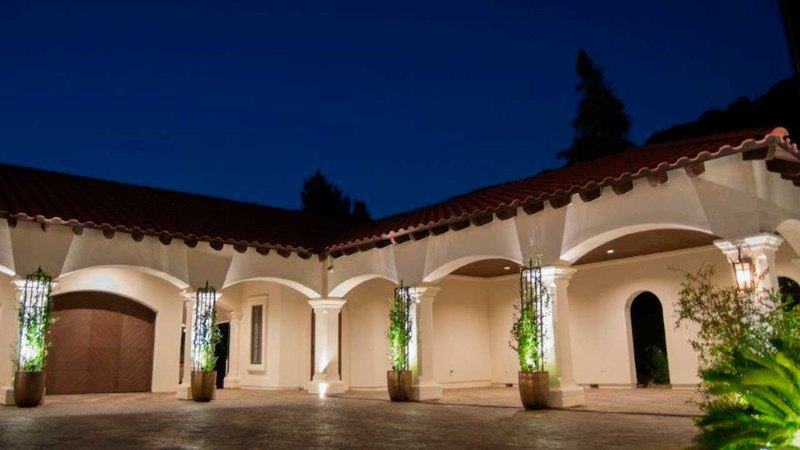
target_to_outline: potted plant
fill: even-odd
[[[532,259],[527,267],[523,267],[520,271],[520,304],[515,306],[514,320],[511,332],[512,338],[509,344],[517,353],[520,365],[518,376],[520,398],[525,409],[540,409],[548,407],[549,383],[549,374],[545,369],[545,343],[547,312],[550,306],[549,295],[542,281],[540,260],[538,258],[535,266]]]
[[[401,285],[395,292],[390,304],[390,322],[387,334],[389,345],[389,357],[392,369],[387,372],[387,383],[390,399],[394,401],[410,401],[412,396],[412,375],[410,370],[409,353],[409,347],[412,335],[413,315],[413,297],[410,288]]]
[[[215,311],[215,304],[217,297],[216,291],[206,283],[205,287],[198,290],[194,310],[195,314],[193,326],[193,368],[191,376],[191,389],[192,399],[197,402],[209,402],[214,399],[216,391],[216,382],[217,374],[215,369],[217,361],[215,349],[221,338]]]
[[[27,276],[24,281],[18,282],[18,286],[21,290],[18,312],[18,340],[14,358],[15,371],[13,391],[15,404],[19,407],[35,407],[42,403],[45,391],[45,370],[48,347],[47,338],[54,322],[52,314],[52,295],[53,283],[52,278],[40,268],[34,274]]]

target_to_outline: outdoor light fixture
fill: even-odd
[[[610,255],[615,253],[615,250],[613,249],[609,249],[605,252]]]
[[[752,261],[750,258],[743,258],[741,252],[741,246],[737,246],[738,256],[737,260],[732,262],[732,265],[736,281],[739,289],[743,291],[751,290],[754,286],[754,269]]]
[[[215,348],[211,345],[213,329],[215,322],[215,307],[218,295],[215,289],[206,282],[205,287],[197,289],[194,310],[194,325],[193,330],[192,355],[194,370],[203,370],[206,362],[214,353]]]

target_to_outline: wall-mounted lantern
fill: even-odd
[[[749,258],[742,258],[741,245],[738,248],[738,258],[732,262],[732,265],[736,281],[738,288],[743,291],[748,291],[754,288],[755,275],[753,261]]]

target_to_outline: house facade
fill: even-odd
[[[54,330],[48,363],[48,393],[153,391],[186,396],[191,345],[181,345],[192,316],[193,292],[208,283],[218,291],[217,313],[225,331],[220,370],[226,388],[305,389],[314,394],[386,388],[388,303],[399,284],[416,288],[415,398],[436,399],[448,388],[516,384],[519,363],[508,344],[514,306],[519,300],[519,267],[532,257],[542,256],[543,277],[552,295],[551,401],[558,407],[583,404],[585,387],[632,387],[646,379],[643,346],[658,347],[667,357],[669,382],[674,388],[697,385],[697,359],[688,342],[695,330],[675,326],[674,307],[684,272],[712,265],[719,284],[735,283],[731,262],[748,258],[768,289],[800,281],[800,153],[783,128],[744,131],[645,147],[461,196],[434,205],[353,228],[278,209],[9,166],[0,166],[0,359],[0,383],[10,404],[18,295],[14,282],[41,267],[56,278]]]

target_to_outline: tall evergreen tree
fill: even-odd
[[[571,147],[558,153],[558,157],[565,160],[568,166],[581,161],[587,161],[611,154],[617,153],[632,147],[633,143],[628,138],[631,126],[631,120],[624,110],[624,104],[613,92],[604,79],[602,71],[592,60],[584,50],[579,50],[577,57],[576,70],[579,80],[576,91],[582,94],[577,116],[572,123],[575,133]]]
[[[304,181],[301,193],[302,210],[320,217],[356,224],[372,221],[365,202],[359,201],[352,202],[349,196],[343,195],[342,190],[329,181],[319,170]]]

